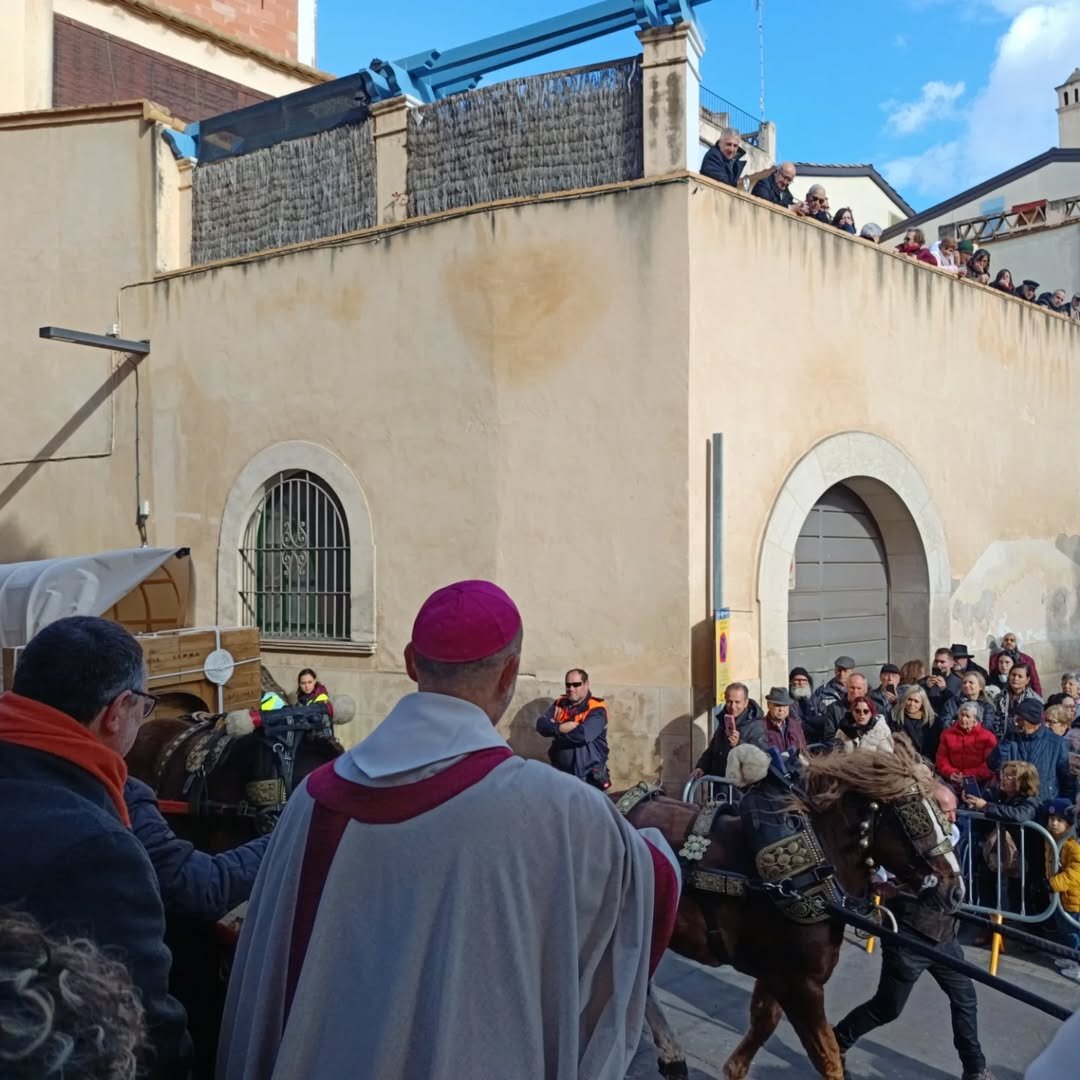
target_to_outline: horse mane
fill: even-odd
[[[894,735],[894,752],[857,750],[849,753],[838,749],[827,754],[811,757],[803,772],[803,785],[815,810],[832,809],[848,792],[883,802],[889,802],[910,792],[914,786],[924,796],[931,796],[933,785],[933,774],[926,762],[915,750],[906,735],[898,733]]]

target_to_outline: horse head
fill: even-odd
[[[879,868],[885,868],[907,892],[946,912],[956,912],[965,897],[962,873],[951,843],[951,825],[936,798],[932,772],[903,735],[895,737],[895,751],[834,753],[813,758],[807,766],[804,780],[808,805],[842,886],[855,895],[865,894],[871,878]]]

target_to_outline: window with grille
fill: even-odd
[[[350,546],[348,526],[339,500],[329,486],[315,474],[304,470],[279,473],[266,484],[263,496],[248,523],[241,548],[241,606],[245,620],[258,626],[264,636],[271,639],[348,640],[350,636]]]

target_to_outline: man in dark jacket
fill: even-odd
[[[188,1075],[191,1050],[183,1008],[168,994],[170,955],[164,944],[164,913],[150,859],[128,826],[129,816],[122,793],[127,771],[123,759],[156,701],[146,692],[147,672],[140,646],[123,627],[101,619],[79,616],[57,620],[38,633],[22,651],[14,674],[13,690],[0,696],[0,856],[5,870],[0,878],[0,903],[23,907],[51,932],[87,937],[100,947],[115,950],[127,966],[145,1009],[153,1055],[144,1074],[157,1080],[180,1080]]]
[[[926,691],[935,714],[941,715],[950,699],[959,696],[962,690],[962,680],[953,673],[953,660],[951,650],[947,648],[940,648],[935,651],[931,673],[919,682]]]
[[[607,763],[609,750],[606,736],[607,722],[606,708],[602,699],[591,696],[588,673],[583,669],[576,668],[568,671],[564,679],[566,694],[555,701],[536,722],[537,733],[553,740],[548,752],[549,760],[556,769],[574,775],[602,791],[611,786]]]
[[[800,718],[793,710],[795,700],[787,689],[780,687],[773,687],[766,697],[766,735],[769,746],[777,750],[783,755],[793,750],[801,752],[806,750],[806,742]]]
[[[714,732],[709,744],[699,759],[696,767],[690,774],[692,780],[704,775],[724,777],[728,755],[732,748],[743,743],[749,743],[767,751],[769,745],[762,711],[758,703],[749,698],[748,689],[744,684],[736,682],[728,685],[725,691],[725,705],[714,709],[713,716],[716,723]]]
[[[270,836],[263,836],[223,853],[211,855],[196,849],[194,845],[177,837],[161,813],[153,790],[142,781],[129,777],[124,786],[124,798],[130,815],[132,831],[147,852],[156,875],[163,904],[167,913],[210,922],[217,921],[250,896]]]
[[[888,719],[897,702],[900,674],[899,666],[891,663],[886,663],[881,666],[879,674],[879,686],[869,692],[869,697],[876,705],[878,713]]]
[[[1076,792],[1075,777],[1070,773],[1068,746],[1063,737],[1054,733],[1043,723],[1042,704],[1037,699],[1027,698],[1017,703],[1014,714],[1015,730],[1008,733],[988,759],[988,766],[997,773],[1008,761],[1024,761],[1034,765],[1039,775],[1039,800],[1044,803],[1060,796],[1072,799]]]
[[[717,143],[706,153],[702,162],[700,172],[705,176],[731,186],[737,187],[745,164],[745,151],[741,146],[739,131],[729,127],[724,129]]]
[[[822,727],[823,741],[829,741],[835,738],[838,731],[845,729],[850,732],[856,728],[855,720],[852,714],[852,705],[860,698],[869,698],[868,680],[861,672],[852,671],[846,674],[844,699],[833,702],[823,716]]]
[[[769,202],[789,209],[795,200],[789,189],[797,174],[795,165],[791,162],[782,162],[772,174],[759,180],[754,186],[751,193],[755,196]]]
[[[989,679],[989,674],[985,669],[975,662],[974,656],[963,643],[952,643],[950,650],[953,661],[952,673],[962,681],[966,673],[976,672],[982,675],[985,682]]]
[[[845,1054],[856,1041],[876,1028],[892,1022],[899,1017],[915,984],[924,971],[928,971],[949,999],[954,1043],[962,1064],[964,1080],[992,1080],[978,1037],[976,991],[970,978],[898,944],[883,942],[879,983],[873,998],[851,1011],[834,1028],[841,1054]],[[957,940],[958,918],[916,899],[895,897],[885,900],[902,932],[914,935],[937,946],[939,953],[963,961],[964,953]],[[953,842],[959,837],[955,828],[957,805],[955,795],[945,785],[937,785],[934,798],[953,826]],[[896,889],[883,887],[883,895],[890,896]]]
[[[851,672],[855,667],[855,662],[852,657],[844,655],[836,658],[834,662],[834,677],[817,688],[813,693],[802,715],[804,731],[808,742],[812,744],[829,742],[835,734],[835,720],[830,720],[834,705],[840,703],[846,708],[848,698],[847,689],[847,682]]]

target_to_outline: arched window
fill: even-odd
[[[347,520],[337,495],[320,477],[309,471],[292,470],[276,474],[265,486],[262,496],[247,523],[240,549],[240,601],[243,622],[257,625],[269,640],[349,640],[351,636],[351,547]]]

